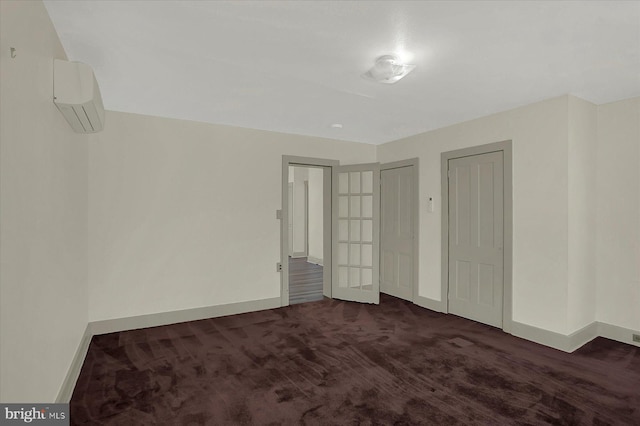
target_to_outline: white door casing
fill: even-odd
[[[387,294],[413,302],[414,276],[414,206],[414,166],[406,166],[381,171],[381,247],[380,270],[380,291]]]
[[[295,185],[291,181],[288,185],[288,194],[289,198],[288,209],[288,256],[293,256],[294,228],[293,224],[294,216],[294,191],[293,186]]]
[[[305,179],[304,184],[304,251],[305,257],[308,257],[309,249],[309,181]]]
[[[332,194],[332,168],[338,165],[338,161],[318,158],[283,155],[281,172],[282,184],[281,192],[282,196],[281,209],[276,213],[280,220],[281,246],[280,261],[278,267],[281,282],[280,293],[281,306],[289,306],[289,264],[288,260],[291,246],[290,240],[289,217],[291,216],[289,208],[292,201],[289,191],[289,175],[292,168],[296,166],[318,167],[323,169],[323,253],[323,292],[325,296],[331,297],[331,282],[333,274],[332,255],[332,229],[331,224],[333,219],[331,206]]]
[[[449,312],[470,319],[497,327],[502,327],[503,311],[503,283],[504,269],[503,248],[504,244],[503,161],[503,151],[450,159],[448,163],[448,224],[448,245],[449,249],[448,260],[448,294]]]
[[[345,300],[379,304],[379,273],[380,169],[379,163],[367,164],[339,166],[333,167],[332,183],[333,237],[333,260],[332,297]]]

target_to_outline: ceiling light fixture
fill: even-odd
[[[396,56],[390,55],[384,55],[377,58],[373,67],[368,71],[362,75],[363,78],[380,83],[389,84],[393,84],[411,72],[415,67],[415,65],[403,64]]]

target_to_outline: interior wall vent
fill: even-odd
[[[105,113],[99,88],[91,67],[83,63],[54,59],[54,102],[74,131],[78,133],[94,133],[103,130]]]

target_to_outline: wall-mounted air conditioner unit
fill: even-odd
[[[76,133],[94,133],[102,130],[104,126],[104,119],[105,113],[98,85],[91,67],[85,64],[54,59],[54,102]]]

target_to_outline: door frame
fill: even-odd
[[[288,258],[289,254],[288,241],[288,198],[289,166],[299,166],[320,168],[324,169],[323,176],[323,295],[331,298],[332,256],[332,212],[331,208],[332,186],[332,177],[333,167],[338,166],[340,161],[316,158],[282,155],[282,185],[281,189],[282,195],[282,200],[280,214],[281,253],[280,264],[281,285],[280,290],[281,306],[289,306],[289,265]]]
[[[441,195],[442,199],[441,208],[441,294],[442,312],[448,313],[449,278],[448,274],[449,268],[449,205],[448,162],[452,159],[494,152],[503,152],[503,208],[504,212],[503,219],[504,234],[503,249],[503,308],[502,329],[510,334],[512,330],[512,317],[513,285],[512,281],[513,269],[513,222],[512,169],[513,165],[512,156],[512,140],[498,142],[465,148],[441,153]]]
[[[293,258],[301,258],[308,257],[308,248],[309,228],[308,230],[309,222],[309,192],[308,179],[303,181],[303,198],[302,205],[304,210],[302,215],[303,229],[302,234],[304,241],[302,251],[293,251],[293,247],[290,247],[290,256]],[[293,235],[294,233],[293,242],[297,237],[296,228],[301,226],[296,224],[296,221],[294,217],[293,226]],[[293,186],[294,184],[294,204],[296,203],[295,188],[296,183],[294,178]],[[295,167],[310,167],[308,166],[302,166],[298,164],[292,166]],[[294,205],[294,212],[296,211],[296,207]]]
[[[304,236],[305,240],[304,249],[304,255],[308,260],[309,252],[309,181],[308,179],[304,181]],[[324,175],[324,168],[323,171],[323,177]],[[323,221],[324,223],[324,216]]]
[[[287,227],[287,238],[288,252],[288,256],[293,257],[294,252],[293,251],[293,246],[294,236],[293,238],[294,230],[294,223],[290,222],[289,211],[289,204],[287,207],[286,223]],[[287,195],[289,200],[294,200],[294,182],[288,182],[288,190]],[[289,233],[289,227],[292,228]],[[293,207],[293,205],[290,206]]]
[[[413,166],[413,192],[412,196],[414,202],[412,216],[413,214],[413,288],[411,302],[414,304],[419,294],[419,241],[420,237],[419,222],[420,212],[419,193],[419,157],[387,163],[380,164],[380,181],[382,185],[382,172],[385,170]],[[380,223],[382,223],[382,190],[380,196]],[[382,235],[380,235],[380,257],[382,253]]]

